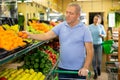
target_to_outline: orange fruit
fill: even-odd
[[[23,32],[18,32],[18,36],[20,36],[20,38],[23,34]]]

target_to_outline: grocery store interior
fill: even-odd
[[[97,79],[93,79],[94,74],[93,69],[91,64],[90,69],[90,73],[88,76],[88,80],[120,80],[120,51],[119,47],[120,43],[120,11],[120,0],[0,0],[0,80],[27,80],[29,77],[29,80],[58,80],[58,78],[57,73],[53,72],[57,69],[57,64],[59,60],[59,49],[60,47],[58,38],[52,39],[54,40],[42,41],[35,40],[28,38],[26,38],[27,36],[28,35],[21,31],[27,31],[33,34],[40,34],[48,32],[50,30],[57,25],[58,25],[60,20],[64,21],[65,19],[65,12],[66,8],[69,3],[76,3],[80,5],[81,9],[81,13],[80,20],[87,26],[93,23],[93,18],[95,14],[100,14],[102,17],[102,21],[101,23],[104,27],[106,33],[106,37],[102,39],[104,43],[105,41],[105,44],[103,44],[102,63],[101,75]]]

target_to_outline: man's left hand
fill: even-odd
[[[78,71],[78,75],[81,76],[87,76],[89,71],[87,68],[82,68]]]

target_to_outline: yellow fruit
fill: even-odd
[[[23,71],[23,69],[21,69],[17,70],[18,71],[14,74],[18,75],[22,73]]]
[[[5,76],[9,74],[9,70],[4,72],[2,72],[4,73],[0,75],[0,77],[1,77]]]
[[[40,78],[40,80],[45,80],[45,75],[42,75]]]
[[[27,69],[25,69],[25,72],[28,73],[30,71]]]
[[[38,72],[33,72],[35,73],[31,74],[27,80],[33,80],[37,73]]]
[[[18,75],[12,80],[19,80],[20,79],[22,75]]]
[[[13,73],[12,72],[11,77],[15,77],[17,75]]]
[[[7,79],[9,80],[13,80],[13,78],[11,77],[9,78]]]
[[[8,78],[11,77],[9,76],[17,70],[14,69],[10,69],[9,74],[8,74],[4,77]]]
[[[37,73],[38,78],[39,80],[42,75],[42,73],[40,72]]]
[[[31,69],[29,70],[30,74],[33,74],[35,72],[33,71],[35,70]]]
[[[26,74],[22,76],[19,80],[27,80],[30,75],[31,74],[26,73]]]

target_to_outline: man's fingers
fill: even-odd
[[[80,70],[78,73],[79,76],[87,76],[89,71],[90,70]]]

